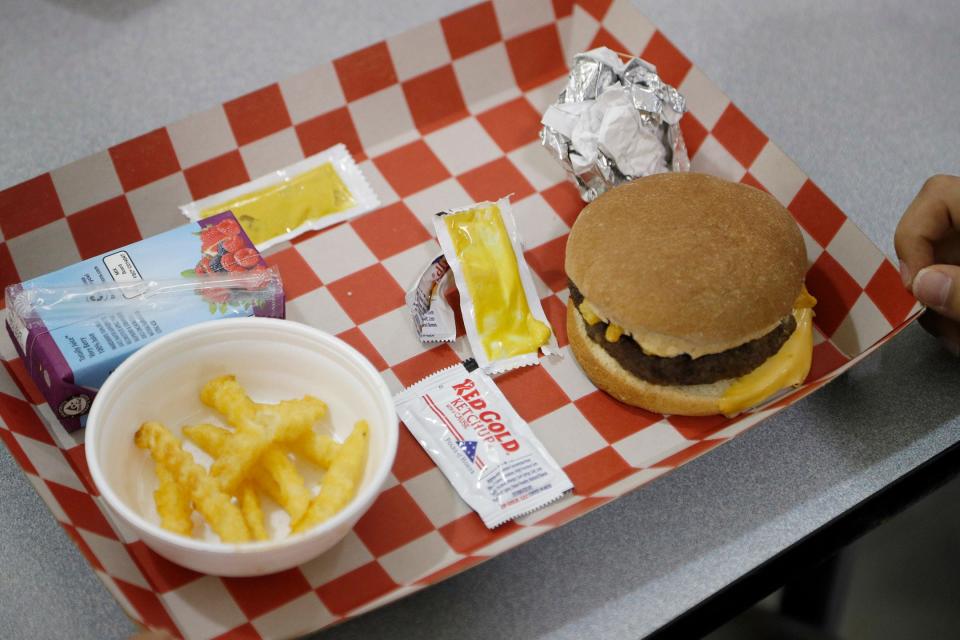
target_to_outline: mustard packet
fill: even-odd
[[[320,229],[358,216],[379,207],[379,200],[344,145],[339,144],[294,164],[251,181],[180,207],[183,214],[191,220],[203,219],[227,211],[232,212],[258,250],[262,251],[280,242],[291,239],[307,231]]]
[[[469,207],[435,214],[434,223],[438,240],[453,273],[460,295],[461,310],[470,347],[479,366],[490,374],[540,362],[537,353],[560,354],[556,338],[543,310],[529,267],[523,255],[522,246],[508,197],[495,202],[481,202]]]

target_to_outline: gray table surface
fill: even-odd
[[[632,494],[464,574],[326,633],[332,638],[640,637],[660,626],[960,439],[960,362],[946,355],[918,327],[912,327],[841,379],[751,431]],[[717,2],[639,0],[635,3],[846,211],[876,244],[892,256],[892,235],[900,214],[928,174],[960,172],[960,34],[960,5],[953,0],[894,1],[732,0]],[[258,3],[252,0],[196,3],[188,0],[2,0],[0,10],[0,189],[22,180],[467,5],[471,0],[371,0]],[[44,506],[4,448],[0,451],[0,638],[125,638],[134,629]]]

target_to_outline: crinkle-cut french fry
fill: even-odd
[[[187,425],[182,427],[182,432],[185,436],[202,450],[213,458],[219,456],[226,445],[227,440],[233,435],[233,432],[225,428],[209,423],[202,423],[195,425]]]
[[[168,429],[158,422],[149,421],[142,424],[135,435],[135,442],[138,447],[148,449],[155,462],[167,466],[181,484],[189,488],[191,497],[196,508],[224,542],[244,542],[250,540],[250,534],[239,507],[231,502],[230,496],[221,490],[217,482],[198,464],[194,461],[192,456],[181,448],[180,442]]]
[[[308,508],[312,495],[305,485],[305,481],[283,449],[278,445],[270,445],[259,460],[256,470],[266,470],[270,478],[276,483],[280,498],[276,500],[290,515],[291,523],[301,518]]]
[[[220,456],[226,448],[227,442],[235,433],[222,427],[207,423],[202,423],[197,425],[189,425],[182,428],[184,435],[214,459]],[[251,471],[251,477],[261,489],[276,502],[282,506],[281,497],[279,486],[266,470],[256,464]]]
[[[329,436],[317,434],[313,430],[313,425],[325,416],[327,409],[326,403],[313,396],[307,395],[300,399],[282,401],[275,405],[255,404],[257,420],[263,424],[274,429],[275,439],[288,445],[292,450],[323,469],[328,469],[340,445]]]
[[[251,482],[245,482],[241,487],[239,499],[242,513],[245,521],[254,539],[260,541],[269,539],[264,526],[264,515],[260,505],[259,499]]]
[[[186,536],[190,536],[193,528],[190,492],[178,483],[173,473],[165,465],[157,463],[155,469],[159,482],[158,488],[153,492],[157,510],[160,517],[162,527],[172,532]]]
[[[254,404],[237,381],[235,375],[224,375],[212,379],[203,386],[200,393],[200,398],[203,403],[223,414],[232,425],[238,426],[235,422],[245,419],[253,419],[256,408]]]
[[[265,429],[254,420],[242,419],[237,423],[237,429],[227,441],[221,455],[216,458],[210,468],[211,475],[216,478],[220,486],[225,492],[232,493],[236,491],[242,481],[249,473],[271,442]]]
[[[325,415],[327,408],[326,403],[308,394],[301,399],[285,400],[275,404],[262,404],[253,402],[233,375],[224,375],[210,380],[201,391],[201,401],[222,413],[230,424],[240,429],[242,423],[250,419],[254,420],[266,429],[271,440],[285,442],[297,438]]]
[[[211,468],[211,473],[219,479],[222,488],[230,492],[234,491],[251,468],[274,441],[288,441],[296,438],[311,429],[313,423],[322,417],[327,409],[325,403],[309,395],[301,399],[284,401],[275,405],[256,404],[247,395],[234,376],[226,375],[214,379],[207,383],[201,391],[201,400],[224,415],[237,430]]]
[[[354,429],[341,446],[329,469],[322,479],[320,493],[312,500],[306,513],[300,521],[294,523],[293,532],[302,532],[330,518],[346,506],[354,496],[364,473],[368,448],[368,424],[362,420],[355,424]]]
[[[287,445],[293,452],[323,469],[329,468],[340,449],[341,445],[328,435],[318,434],[312,429]]]
[[[267,428],[272,440],[280,442],[291,442],[312,429],[313,424],[323,418],[326,413],[327,407],[324,402],[307,394],[304,398],[282,401],[276,404],[264,404],[254,403],[255,409],[255,419]]]
[[[312,496],[305,486],[305,482],[293,463],[277,445],[270,445],[252,469],[250,476],[257,486],[269,496],[289,514],[292,522],[298,520],[305,512]],[[234,435],[231,431],[211,424],[200,424],[183,428],[183,433],[211,457],[217,458],[225,448],[228,440]]]
[[[243,479],[271,441],[267,429],[254,419],[255,407],[233,375],[224,375],[211,380],[201,389],[200,396],[202,402],[223,414],[229,423],[236,428],[236,433],[228,440],[224,449],[214,462],[210,469],[211,475],[218,479],[221,488],[228,493],[234,493]]]

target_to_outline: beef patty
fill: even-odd
[[[630,336],[623,335],[615,342],[607,341],[604,334],[609,323],[601,322],[591,325],[581,318],[590,338],[599,345],[625,369],[640,378],[654,384],[675,385],[709,384],[720,380],[739,377],[750,372],[779,350],[796,328],[796,322],[792,314],[783,318],[777,327],[761,337],[725,351],[718,353],[705,355],[695,359],[686,354],[670,357],[663,357],[646,354]],[[570,297],[578,308],[584,298],[575,285],[569,281]]]

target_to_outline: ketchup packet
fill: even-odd
[[[453,310],[446,299],[443,292],[445,279],[450,270],[446,257],[441,253],[429,263],[415,284],[405,295],[405,301],[412,315],[418,336],[423,343],[453,341],[456,337],[456,328]]]
[[[508,198],[502,198],[496,202],[481,202],[465,208],[438,213],[434,217],[434,224],[440,245],[453,273],[460,295],[460,304],[467,336],[474,358],[485,371],[493,373],[538,363],[538,351],[548,354],[560,354],[554,334],[544,312],[529,268],[524,257],[518,231]]]
[[[464,500],[476,511],[489,529],[542,507],[559,498],[574,487],[568,477],[535,436],[529,426],[515,411],[491,378],[472,359],[433,374],[396,395],[394,399],[400,418]]]

